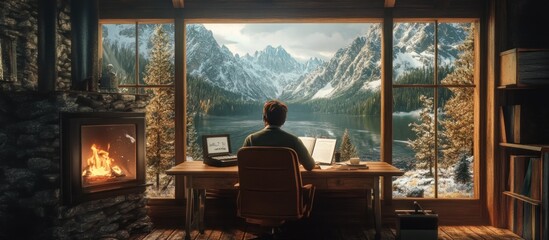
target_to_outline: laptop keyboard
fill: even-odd
[[[235,155],[225,155],[221,156],[213,156],[210,158],[217,160],[234,160],[232,159],[236,160],[237,158],[237,156]]]

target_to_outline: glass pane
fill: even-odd
[[[434,84],[434,30],[435,24],[431,23],[395,23],[393,30],[393,84]]]
[[[246,136],[263,128],[262,107],[266,99],[279,99],[286,103],[289,109],[287,119],[282,129],[297,136],[337,138],[338,148],[346,131],[359,156],[365,160],[380,160],[380,113],[381,25],[365,23],[331,23],[314,24],[304,23],[282,24],[253,23],[249,24],[186,24],[187,113],[187,159],[202,160],[200,135],[229,133],[233,153],[241,147]]]
[[[147,182],[152,184],[147,191],[147,197],[174,197],[175,181],[174,177],[165,173],[165,171],[173,166],[175,162],[175,117],[174,104],[175,98],[174,89],[170,87],[163,88],[154,88],[146,89],[151,98],[146,108],[146,117],[147,157]]]
[[[440,138],[438,164],[439,169],[438,174],[438,198],[469,198],[474,197],[473,181],[474,157],[473,153],[474,145],[474,88],[444,88],[439,95],[438,134]]]
[[[138,24],[139,42],[139,84],[152,85],[165,85],[172,84],[174,80],[174,24]]]
[[[474,23],[440,23],[438,26],[438,63],[439,65],[438,80],[440,84],[463,85],[469,85],[473,84],[475,59],[474,56]]]
[[[102,46],[103,50],[101,59],[100,59],[102,68],[101,77],[99,85],[100,91],[113,92],[118,92],[118,85],[136,84],[136,78],[135,70],[136,66],[136,24],[102,24]]]
[[[434,113],[434,94],[433,89],[421,88],[393,88],[394,102],[393,125],[393,165],[406,173],[402,176],[393,180],[393,196],[397,198],[402,197],[425,197],[430,198],[434,197],[435,183],[434,175],[435,171],[435,133],[434,128],[435,124]]]

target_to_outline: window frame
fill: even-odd
[[[477,28],[475,32],[475,85],[477,85],[475,92],[475,139],[474,147],[475,163],[474,192],[475,198],[471,199],[415,199],[409,198],[392,200],[391,179],[384,179],[383,192],[384,205],[393,203],[393,208],[408,208],[412,201],[417,200],[433,204],[433,210],[439,206],[444,207],[451,203],[459,203],[464,206],[459,209],[472,209],[477,214],[466,217],[473,222],[482,222],[482,216],[478,216],[478,212],[485,208],[482,201],[486,196],[479,193],[487,188],[480,186],[479,182],[485,173],[480,171],[483,165],[480,153],[486,147],[480,145],[480,125],[483,125],[485,116],[481,116],[482,100],[481,92],[483,85],[480,81],[480,52],[485,53],[485,50],[480,49],[480,42],[485,40],[480,39],[480,11],[476,10],[462,15],[463,17],[455,18],[456,13],[449,11],[437,11],[427,14],[419,10],[414,12],[419,16],[431,15],[436,16],[443,16],[439,19],[453,21],[469,21],[473,20],[477,22]],[[203,19],[204,15],[209,15],[208,11],[198,14],[189,14],[190,18],[185,18],[183,13],[176,13],[166,16],[145,14],[146,17],[138,21],[157,22],[174,22],[175,28],[175,76],[174,85],[175,89],[176,133],[176,164],[184,162],[186,150],[185,137],[186,133],[185,120],[186,107],[185,102],[186,97],[185,60],[184,46],[185,38],[185,23],[230,22],[238,21],[242,14],[222,14],[222,18],[215,18],[216,13],[211,18]],[[392,89],[392,36],[388,36],[387,31],[389,23],[391,29],[395,20],[399,21],[412,20],[416,22],[420,20],[429,21],[434,18],[399,18],[394,15],[407,16],[415,14],[401,9],[394,9],[384,9],[366,11],[365,15],[382,16],[384,18],[361,18],[360,21],[378,21],[383,24],[382,39],[382,104],[382,127],[381,160],[392,164],[392,145],[385,145],[392,142],[392,120],[385,117],[392,114],[392,106],[387,106],[392,98],[392,90],[388,91],[383,89]],[[342,15],[338,17],[323,18],[308,16],[302,18],[252,19],[243,19],[244,22],[320,22],[324,21],[331,22],[357,22],[357,18],[347,18]],[[149,205],[164,205],[181,204],[185,198],[183,188],[178,186],[184,186],[184,180],[179,176],[176,180],[176,194],[175,199],[161,199],[153,201],[149,201]],[[107,23],[126,22],[131,19],[106,19],[100,19],[100,23]],[[132,13],[125,11],[123,16],[136,17],[139,13]],[[114,15],[113,10],[108,9],[104,15]],[[153,15],[162,19],[145,20]],[[390,71],[386,70],[388,62],[391,64]],[[390,47],[386,48],[387,41],[391,42]],[[390,76],[391,81],[386,81],[387,76]],[[101,31],[99,31],[99,39],[101,39]],[[226,17],[230,15],[237,18]],[[389,57],[383,56],[389,53]]]
[[[136,80],[134,84],[122,84],[118,85],[118,88],[136,89],[132,94],[147,94],[143,93],[148,89],[163,88],[174,88],[174,93],[176,88],[176,78],[174,73],[174,78],[171,84],[141,84],[139,80],[140,76],[139,69],[140,69],[139,54],[139,24],[175,24],[175,21],[171,19],[153,19],[155,20],[147,19],[100,19],[98,23],[98,66],[102,66],[103,45],[102,36],[103,33],[102,28],[105,24],[135,24],[135,60],[136,62],[134,71]],[[178,191],[176,186],[175,189],[174,198],[149,198],[149,201],[161,203],[166,200],[171,201],[178,198]],[[174,166],[181,163],[177,161],[177,154],[174,162]],[[178,149],[177,138],[174,144],[174,148]],[[174,104],[174,112],[176,112],[177,104]],[[178,181],[176,178],[174,185],[178,186]],[[175,44],[175,38],[174,40],[174,46]],[[176,116],[177,119],[177,112]]]
[[[395,79],[390,79],[392,87],[391,94],[395,88],[406,89],[420,88],[423,89],[433,89],[433,108],[437,110],[439,98],[438,94],[442,89],[459,88],[473,88],[474,108],[474,116],[473,125],[474,123],[473,152],[474,162],[473,169],[473,196],[470,198],[439,198],[438,193],[438,164],[439,160],[438,135],[438,127],[434,128],[435,134],[435,151],[436,151],[434,163],[434,197],[430,198],[395,198],[398,199],[416,199],[459,200],[480,200],[479,190],[480,168],[480,149],[479,145],[480,133],[480,97],[479,93],[480,70],[479,72],[480,64],[480,44],[479,33],[480,27],[479,19],[442,19],[394,19],[393,26],[399,23],[430,23],[434,24],[434,62],[433,64],[436,68],[433,74],[433,84],[397,84],[393,83]],[[475,57],[474,69],[473,84],[442,84],[438,79],[439,66],[438,61],[438,42],[439,38],[438,29],[440,23],[470,23],[475,25],[474,36],[474,59]],[[438,126],[439,120],[438,115],[438,111],[434,110],[434,125]]]

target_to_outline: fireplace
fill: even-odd
[[[65,205],[71,205],[97,199],[136,192],[143,192],[145,185],[145,117],[144,113],[121,113],[105,112],[73,113],[63,112],[60,117],[61,125],[62,179],[62,194]]]

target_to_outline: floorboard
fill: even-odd
[[[333,224],[305,221],[301,221],[296,223],[286,224],[279,228],[278,237],[286,240],[311,239],[320,240],[324,239],[329,240],[373,240],[375,236],[375,232],[373,228],[356,223],[346,224]],[[207,226],[203,234],[201,234],[196,230],[191,231],[191,240],[239,240],[264,239],[270,229],[244,223],[237,223],[224,226]],[[490,240],[501,239],[520,240],[521,238],[507,229],[502,229],[489,226],[440,226],[438,232],[438,239],[447,240]],[[131,240],[143,240],[184,239],[185,233],[183,226],[173,225],[167,226],[157,226],[149,233],[136,234],[130,237]],[[381,239],[393,240],[396,239],[396,229],[392,228],[382,228]]]

